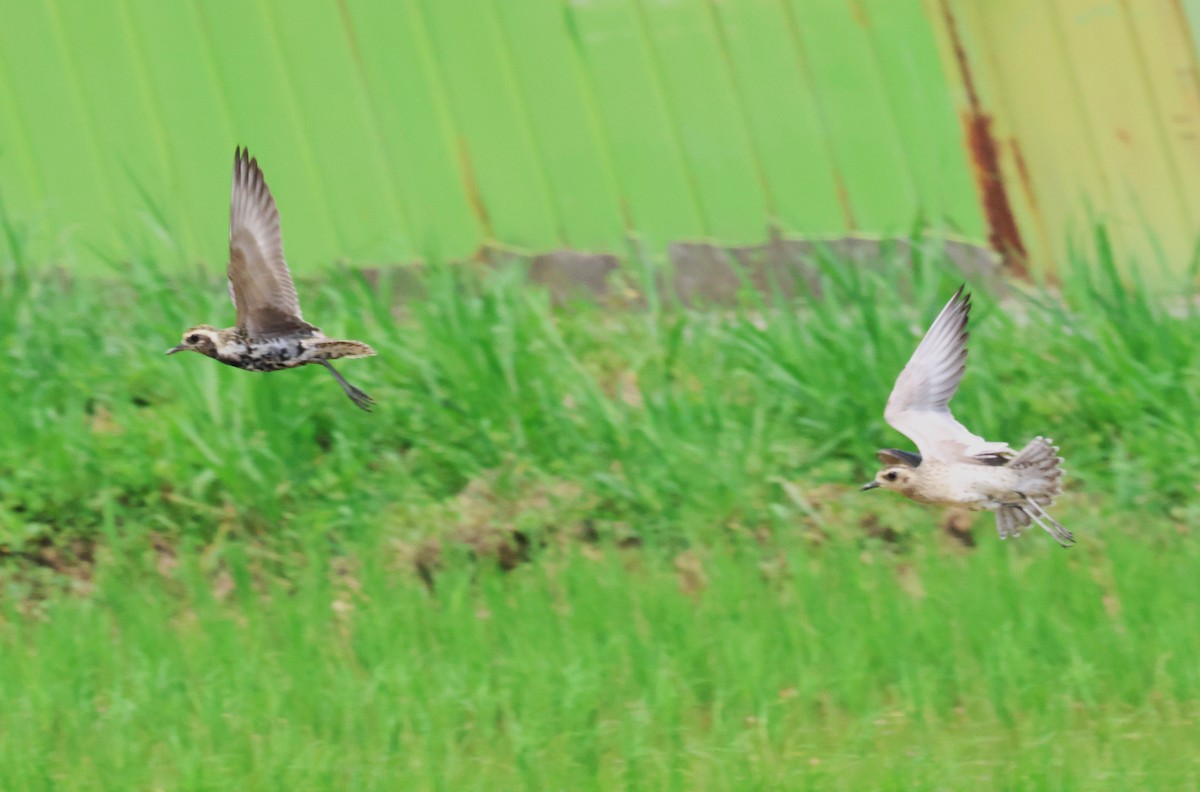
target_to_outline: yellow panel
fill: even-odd
[[[1002,67],[998,75],[1007,99],[1005,104],[1014,133],[1013,154],[1023,160],[1035,211],[1042,215],[1060,260],[1066,256],[1067,247],[1087,239],[1090,210],[1101,220],[1112,203],[1110,188],[1101,165],[1097,143],[1079,92],[1055,10],[1046,0],[1020,0],[1000,5],[977,1],[990,36],[989,49]]]
[[[989,136],[1000,156],[1000,174],[1007,202],[1020,230],[1020,242],[1026,252],[1028,264],[1036,271],[1048,271],[1057,255],[1058,241],[1050,232],[1051,220],[1047,217],[1032,179],[1021,170],[1020,163],[1030,157],[1015,144],[1021,119],[1021,113],[1010,112],[1011,77],[1002,58],[995,57],[993,40],[1013,34],[992,29],[993,22],[984,15],[984,9],[967,0],[926,0],[926,10],[933,20],[946,73],[957,76],[956,102],[959,106],[965,142],[993,241],[996,225],[992,211],[987,210],[989,199],[980,185],[986,165],[971,144],[972,134]]]
[[[1200,232],[1200,84],[1188,22],[1179,4],[1170,0],[1125,2],[1135,36],[1136,53],[1145,62],[1147,98],[1157,121],[1171,172],[1181,197],[1184,219],[1178,235],[1171,234],[1172,247],[1184,246],[1184,256],[1190,255],[1191,247]],[[1168,229],[1155,228],[1166,237]]]
[[[1130,20],[1119,0],[1060,0],[1055,3],[1067,53],[1106,179],[1109,201],[1102,214],[1114,238],[1124,243],[1123,251],[1147,265],[1154,252],[1150,223],[1154,223],[1155,237],[1166,234],[1162,241],[1181,238],[1177,230],[1191,225],[1183,192],[1174,172],[1152,97],[1154,80],[1147,73],[1147,62],[1140,58]],[[1161,81],[1170,75],[1156,75]]]
[[[968,127],[972,116],[991,116],[988,126],[999,151],[1003,184],[1034,271],[1048,274],[1064,262],[1071,248],[1088,245],[1093,221],[1106,222],[1121,263],[1138,262],[1157,274],[1157,255],[1164,254],[1170,270],[1181,273],[1188,265],[1200,228],[1200,106],[1195,55],[1178,4],[1164,0],[925,0],[926,10],[934,19],[947,72],[958,76],[957,99]]]

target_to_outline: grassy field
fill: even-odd
[[[1200,611],[1196,608],[1200,382],[1200,312],[1118,283],[1104,251],[1078,265],[1057,297],[976,291],[971,364],[954,409],[977,432],[1017,444],[1044,433],[1060,442],[1071,477],[1057,515],[1080,542],[1065,551],[1040,531],[1002,544],[987,514],[967,523],[886,493],[856,491],[875,469],[875,448],[909,444],[883,424],[882,407],[897,372],[960,278],[935,258],[868,271],[826,261],[820,299],[747,296],[741,306],[689,311],[670,304],[637,267],[613,304],[555,308],[515,270],[486,274],[435,266],[420,277],[420,295],[396,309],[388,276],[375,287],[350,270],[299,286],[307,314],[332,334],[371,341],[381,355],[340,369],[379,402],[375,414],[361,414],[319,368],[257,376],[195,356],[162,356],[189,324],[231,324],[233,314],[215,273],[168,277],[145,255],[113,262],[111,278],[77,283],[25,260],[20,235],[9,226],[0,282],[0,395],[7,415],[0,451],[0,536],[5,552],[0,643],[0,784],[3,789],[681,789],[1193,789],[1200,785]]]

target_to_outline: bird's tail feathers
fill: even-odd
[[[1001,539],[1019,536],[1023,528],[1030,524],[1030,517],[1020,505],[1003,504],[996,511],[996,522],[999,535]]]
[[[311,342],[310,348],[318,352],[321,359],[330,360],[342,358],[358,358],[372,356],[376,354],[375,350],[365,343],[349,340],[322,339]]]
[[[1021,477],[1017,490],[1041,506],[1049,506],[1062,491],[1062,460],[1058,455],[1058,449],[1049,439],[1038,436],[1007,463],[1006,467],[1020,471]]]
[[[1001,505],[996,511],[997,530],[1001,539],[1019,536],[1022,530],[1030,524],[1035,523],[1050,534],[1062,547],[1069,547],[1075,543],[1073,534],[1046,512],[1044,508],[1031,498],[1021,503]]]
[[[1045,510],[1062,491],[1062,460],[1058,455],[1058,448],[1047,438],[1037,437],[1008,462],[1006,466],[1020,472],[1020,479],[1016,489],[1022,498],[1019,502],[1002,504],[996,511],[997,528],[1001,538],[1018,535],[1022,529],[1033,523],[1045,530],[1064,547],[1074,544],[1074,536]]]
[[[1043,507],[1035,500],[1029,499],[1023,508],[1033,522],[1046,531],[1063,547],[1069,547],[1075,543],[1073,534],[1047,513]]]

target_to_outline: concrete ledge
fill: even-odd
[[[973,280],[982,280],[1000,295],[1007,293],[1006,278],[999,255],[984,246],[960,240],[929,237],[915,242],[909,239],[854,236],[823,238],[796,238],[777,235],[761,245],[732,246],[708,242],[674,242],[668,245],[658,282],[662,292],[684,305],[728,305],[737,301],[740,290],[749,287],[766,296],[777,291],[786,297],[819,292],[821,267],[844,265],[878,270],[898,265],[911,266],[915,255],[940,257]],[[536,254],[493,246],[480,251],[477,261],[490,268],[524,267],[531,282],[546,288],[557,305],[578,299],[627,303],[635,291],[618,255],[565,249]],[[393,275],[397,299],[403,303],[423,292],[420,282],[421,264],[396,267],[401,272]],[[370,282],[378,282],[380,268],[363,270]]]

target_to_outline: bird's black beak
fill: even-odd
[[[880,487],[879,483],[875,481],[871,481],[863,485],[860,489],[860,491],[865,491]]]
[[[171,355],[181,351],[184,351],[189,348],[182,344],[170,348],[166,351],[165,355]]]

